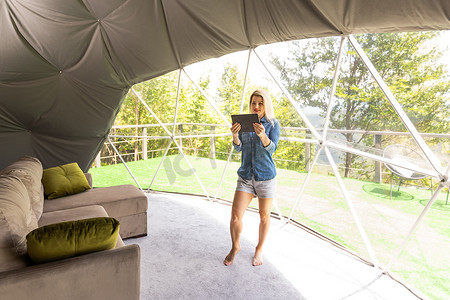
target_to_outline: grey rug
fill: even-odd
[[[136,243],[140,245],[141,253],[141,299],[295,299],[378,300],[419,299],[403,285],[382,273],[380,269],[363,263],[360,259],[304,230],[279,220],[272,219],[270,232],[264,247],[264,264],[255,268],[251,265],[258,236],[259,216],[255,211],[247,211],[244,216],[244,228],[241,238],[242,249],[231,266],[223,266],[223,260],[230,249],[229,223],[231,206],[204,200],[199,197],[164,193],[149,193],[148,237],[124,240],[126,244]]]
[[[169,197],[164,195],[150,194],[149,198],[148,233],[147,237],[125,240],[126,244],[136,243],[140,245],[141,251],[141,299],[305,299],[302,295],[266,257],[262,266],[255,267],[251,265],[254,252],[255,242],[242,238],[241,243],[242,248],[235,260],[233,265],[227,267],[223,265],[223,260],[230,249],[231,243],[228,226],[230,209],[224,209],[222,205],[216,203],[205,203],[209,210],[222,206],[219,219],[214,217],[182,196],[178,197],[173,195]],[[255,239],[258,232],[254,232]]]

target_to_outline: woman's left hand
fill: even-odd
[[[263,125],[258,123],[253,123],[253,126],[256,134],[261,138],[265,136],[265,129]]]
[[[253,126],[256,134],[257,134],[261,141],[264,147],[266,147],[270,144],[270,140],[267,136],[265,132],[265,129],[263,125],[258,123],[253,123]]]

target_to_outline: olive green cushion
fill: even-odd
[[[43,170],[42,182],[44,186],[44,191],[48,199],[53,199],[82,192],[86,190],[91,188],[85,175],[76,162],[68,164],[50,168]]]
[[[114,248],[117,242],[120,224],[116,219],[108,217],[98,217],[80,220],[64,222],[43,226],[32,231],[26,236],[27,242],[28,255],[34,263],[41,263],[61,259],[92,252],[110,249]]]

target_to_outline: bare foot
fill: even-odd
[[[240,250],[240,248],[236,248],[238,249],[231,249],[231,250],[224,260],[224,265],[228,266],[232,264],[234,260],[235,256]]]
[[[255,256],[254,256],[252,265],[255,266],[259,266],[263,264],[262,250],[256,250],[255,252]]]

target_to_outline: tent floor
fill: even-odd
[[[247,211],[244,216],[244,227],[241,237],[241,250],[230,267],[223,266],[223,260],[230,248],[229,221],[231,206],[224,204],[205,200],[199,197],[174,194],[152,192],[147,194],[149,199],[148,228],[148,236],[139,238],[125,240],[125,244],[138,243],[141,249],[141,299],[384,299],[419,299],[404,286],[387,275],[383,275],[379,269],[368,265],[356,257],[328,242],[298,227],[273,218],[271,222],[271,228],[264,250],[264,265],[255,268],[251,264],[258,233],[259,217],[255,211]]]

